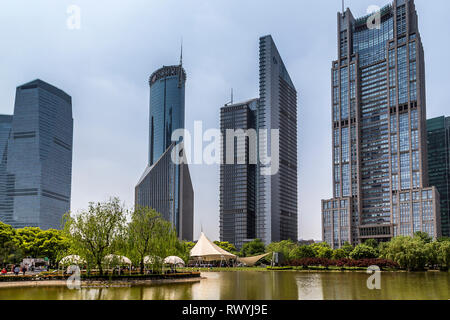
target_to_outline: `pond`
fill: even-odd
[[[389,272],[381,274],[381,290],[369,290],[366,283],[369,275],[363,272],[307,272],[285,271],[231,271],[229,272],[202,272],[202,280],[195,282],[161,284],[145,286],[100,288],[96,287],[77,290],[71,290],[64,286],[45,287],[9,288],[0,289],[0,299],[78,300],[82,299],[89,300],[115,300],[119,299],[128,300],[253,300],[351,300],[355,299],[407,300],[450,300],[450,273],[440,272],[423,272],[419,273]]]

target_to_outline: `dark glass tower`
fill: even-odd
[[[178,148],[176,143],[181,141],[172,142],[171,137],[174,130],[184,129],[185,109],[185,91],[186,73],[181,64],[177,66],[165,66],[152,74],[149,79],[150,91],[149,143],[149,157],[148,166],[135,189],[135,205],[152,208],[161,213],[164,218],[172,223],[180,239],[192,241],[193,237],[193,207],[194,195],[188,165],[175,165],[171,159],[172,148]]]
[[[323,239],[338,248],[346,241],[356,244],[372,238],[383,242],[398,235],[410,235],[418,231],[424,231],[435,237],[440,235],[438,195],[434,187],[429,187],[426,148],[426,110],[424,53],[418,26],[418,18],[413,0],[396,0],[391,4],[386,6],[379,11],[380,25],[371,24],[374,20],[371,15],[355,19],[350,10],[338,14],[337,51],[338,59],[332,63],[332,131],[333,153],[333,199],[322,202],[323,218]]]
[[[228,140],[224,139],[222,146],[222,163],[220,167],[220,239],[234,244],[237,248],[241,248],[243,244],[256,238],[256,179],[257,165],[253,164],[249,161],[250,147],[250,140],[245,137],[240,138],[236,135],[236,140],[233,145],[234,164],[226,164],[226,153]],[[256,115],[258,104],[258,99],[254,99],[246,102],[228,105],[224,106],[221,110],[220,121],[220,129],[224,138],[226,135],[226,131],[231,129],[236,132],[240,129],[247,130],[256,128]],[[243,150],[243,157],[240,157],[238,150]]]
[[[258,132],[261,128],[269,130],[269,141],[261,141],[260,146],[266,146],[269,150],[259,150],[263,154],[272,155],[270,133],[271,129],[279,129],[279,172],[274,175],[262,175],[260,170],[265,170],[264,165],[260,165],[258,169],[257,222],[257,237],[267,243],[290,239],[297,242],[298,236],[298,208],[297,165],[297,92],[272,37],[268,35],[260,38],[259,52],[259,84],[260,98],[257,119]]]
[[[62,215],[70,210],[72,163],[73,126],[71,97],[61,90],[40,80],[35,80],[17,88],[14,113],[11,124],[3,122],[0,137],[0,153],[1,157],[0,172],[0,217],[2,221],[15,227],[34,226],[44,229],[55,228],[60,228]],[[9,125],[11,131],[7,133]],[[8,140],[5,147],[6,136]]]
[[[440,196],[441,224],[442,236],[450,237],[450,117],[445,117],[443,116],[427,120],[428,142],[428,162],[429,184],[436,187],[438,189]]]

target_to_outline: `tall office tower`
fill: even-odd
[[[266,244],[288,239],[297,241],[298,220],[297,171],[297,92],[274,42],[273,38],[269,35],[260,38],[260,98],[257,119],[257,129],[279,129],[279,139],[280,143],[279,150],[279,172],[274,175],[261,175],[261,170],[265,170],[264,165],[260,165],[257,177],[258,190],[257,203],[257,218],[256,237],[262,239]],[[271,155],[271,136],[269,132],[267,141],[261,140],[259,153]],[[265,145],[269,150],[264,150]]]
[[[221,110],[220,121],[220,127],[223,137],[226,137],[227,131],[233,131],[233,144],[228,147],[229,140],[224,139],[222,145],[222,163],[220,166],[220,240],[232,243],[239,249],[246,243],[256,238],[256,176],[257,164],[250,161],[250,147],[256,152],[256,115],[258,104],[258,99],[253,99],[248,101],[224,106]],[[226,162],[227,152],[227,147],[233,150],[233,163]],[[252,145],[248,134],[253,128],[253,145]]]
[[[429,184],[436,187],[438,189],[440,196],[441,224],[442,236],[450,237],[450,117],[441,116],[433,119],[427,120],[428,142],[428,162]]]
[[[178,142],[172,142],[171,137],[174,130],[184,129],[185,115],[185,90],[186,74],[181,64],[176,66],[165,66],[152,74],[149,81],[150,89],[149,147],[149,157],[148,166],[135,188],[135,205],[152,208],[161,213],[164,219],[171,222],[180,239],[193,241],[193,208],[194,194],[188,166],[187,164],[177,165],[172,162],[171,152],[173,148],[179,148]]]
[[[6,169],[7,165],[7,147],[9,138],[11,131],[13,116],[9,115],[0,115],[0,221],[7,224],[11,225],[15,222],[12,219],[12,198],[7,196],[7,187],[8,177]]]
[[[347,241],[356,244],[372,238],[382,242],[398,235],[411,235],[418,231],[424,231],[436,238],[439,234],[439,195],[434,187],[429,187],[427,166],[425,78],[424,53],[418,27],[418,18],[413,0],[397,0],[381,9],[378,16],[367,16],[355,19],[348,8],[345,13],[338,13],[337,49],[338,59],[332,63],[332,111],[333,175],[333,200],[322,201],[323,239],[334,247],[339,247]]]
[[[62,216],[70,210],[72,163],[73,126],[71,97],[61,90],[40,80],[35,80],[17,88],[14,115],[1,125],[0,150],[1,157],[0,172],[0,219],[16,228],[28,226],[35,226],[43,229],[60,228]],[[5,147],[5,140],[8,135],[7,142]],[[10,126],[9,135],[7,132]]]

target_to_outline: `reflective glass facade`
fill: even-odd
[[[250,164],[249,157],[250,140],[246,137],[240,138],[236,137],[233,144],[234,156],[234,160],[233,164],[226,163],[227,138],[223,140],[222,147],[222,163],[220,167],[220,237],[221,241],[227,241],[234,244],[239,250],[243,244],[256,238],[256,180],[257,164]],[[258,103],[258,99],[254,99],[247,102],[224,106],[221,110],[220,123],[220,129],[224,138],[226,135],[226,131],[230,129],[235,130],[244,129],[242,130],[255,129]],[[239,156],[238,149],[243,151],[243,160]],[[256,148],[255,144],[252,148]]]
[[[413,209],[417,208],[415,229],[433,231],[429,234],[434,237],[439,235],[439,219],[434,215],[431,221],[425,219],[425,211],[411,200],[403,207],[409,218],[403,222],[394,222],[394,216],[398,207],[394,202],[399,200],[399,195],[424,190],[428,185],[428,180],[425,137],[426,137],[426,116],[425,83],[423,50],[417,23],[418,19],[413,0],[397,0],[381,9],[381,22],[379,27],[368,26],[369,16],[355,19],[350,10],[338,15],[338,60],[332,63],[332,121],[333,143],[333,184],[334,198],[323,203],[323,211],[328,205],[328,201],[351,196],[352,208],[351,212],[352,220],[350,242],[355,244],[370,238],[385,241],[405,230],[411,235],[414,229],[413,220]],[[328,243],[338,244],[342,241],[334,241],[335,232],[331,232],[332,237],[326,237],[331,231],[324,226],[324,238]],[[432,187],[432,208],[436,211],[438,194]]]
[[[188,165],[174,165],[171,160],[171,150],[175,148],[179,149],[181,144],[176,145],[171,140],[173,130],[184,129],[185,109],[185,94],[186,72],[180,64],[176,66],[166,66],[154,72],[149,78],[150,93],[149,142],[149,158],[147,167],[135,189],[135,203],[140,206],[152,208],[161,213],[164,218],[172,223],[180,239],[193,241],[193,211],[194,195]]]
[[[5,141],[5,132],[1,133],[0,146],[3,150],[0,178],[0,197],[4,199],[0,208],[0,218],[15,227],[34,226],[44,229],[55,228],[60,228],[62,215],[70,210],[72,163],[73,126],[71,97],[59,89],[40,80],[36,80],[17,88],[14,114],[6,148],[2,148]]]
[[[257,177],[257,218],[256,237],[267,243],[290,239],[294,241],[298,240],[298,203],[297,170],[297,92],[271,35],[260,38],[260,100],[257,112],[257,129],[266,129],[279,129],[279,136],[280,146],[279,153],[280,157],[279,161],[280,165],[279,171],[276,175],[264,176],[259,173],[265,168],[259,165]],[[268,141],[261,140],[259,144],[261,153],[271,155],[270,147],[271,142],[269,137]],[[266,146],[269,150],[264,149]]]
[[[434,186],[438,189],[440,196],[441,222],[442,236],[450,237],[450,117],[442,117],[431,119],[427,121],[428,141],[428,161],[429,181],[430,185]]]

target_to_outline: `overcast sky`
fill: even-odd
[[[134,187],[146,166],[148,154],[149,75],[159,67],[178,63],[181,37],[184,43],[184,65],[188,75],[186,90],[186,128],[193,131],[194,120],[202,120],[204,128],[219,128],[219,109],[229,100],[230,88],[234,88],[235,101],[258,97],[258,38],[267,34],[272,35],[298,92],[299,200],[299,239],[321,239],[320,200],[332,197],[331,178],[330,80],[331,61],[336,58],[336,14],[341,8],[341,0],[306,1],[302,0],[133,0],[126,1],[99,0],[7,0],[0,3],[0,114],[13,114],[15,87],[39,77],[73,96],[74,133],[72,195],[72,211],[86,208],[89,201],[105,201],[111,196],[119,196],[130,208],[134,203]],[[445,0],[416,0],[426,57],[427,95],[428,117],[449,115],[450,85],[449,32],[448,17],[450,2]],[[191,172],[195,194],[195,237],[199,237],[200,225],[210,238],[219,239],[218,187],[219,174],[217,166],[192,165]],[[384,6],[388,1],[370,0],[346,0],[355,16],[363,16],[370,5]],[[67,26],[67,8],[73,4],[81,8],[81,30],[70,30]]]

